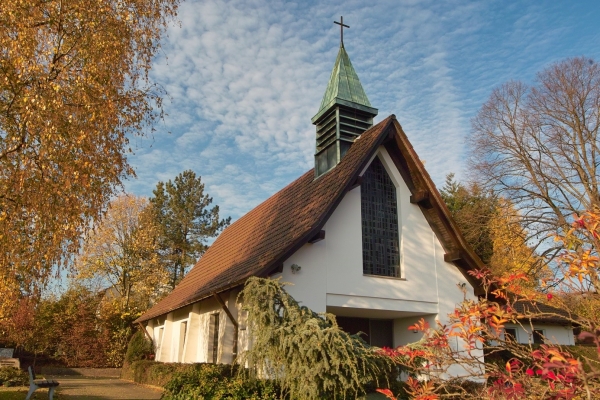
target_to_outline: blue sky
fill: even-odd
[[[180,24],[170,27],[152,71],[152,78],[167,90],[169,97],[164,104],[167,115],[151,138],[132,138],[135,154],[129,158],[138,176],[125,182],[126,191],[148,197],[158,181],[171,179],[187,168],[202,176],[207,191],[221,208],[222,214],[235,220],[313,166],[315,128],[309,120],[317,113],[339,47],[339,26],[332,24],[342,15],[350,28],[344,31],[345,46],[372,105],[379,109],[378,121],[394,113],[436,184],[442,186],[446,173],[455,172],[460,179],[466,175],[467,142],[470,131],[470,121],[495,87],[509,80],[534,81],[536,73],[553,62],[569,57],[585,55],[600,62],[600,1],[376,1],[316,1],[284,2],[259,0],[205,1],[186,0],[181,6],[179,16]]]

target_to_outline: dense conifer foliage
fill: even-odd
[[[354,398],[364,392],[365,385],[389,373],[391,365],[388,360],[377,348],[367,345],[359,336],[346,333],[337,324],[334,316],[330,314],[320,315],[301,305],[288,294],[280,281],[253,277],[249,279],[240,296],[248,313],[248,329],[252,336],[252,348],[242,356],[240,363],[247,363],[256,375],[277,380],[292,399]],[[384,377],[378,385],[387,385]]]
[[[153,192],[154,196],[150,199],[154,219],[159,229],[159,249],[161,262],[169,274],[169,284],[173,289],[184,276],[190,266],[197,262],[204,252],[208,249],[207,240],[216,236],[231,222],[230,218],[220,219],[218,205],[208,208],[212,203],[212,197],[203,191],[205,186],[200,177],[190,170],[186,170],[180,174],[172,181],[158,183],[156,188]]]

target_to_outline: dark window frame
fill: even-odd
[[[544,344],[545,342],[545,337],[544,330],[542,329],[533,329],[532,336],[532,340],[534,344]]]
[[[363,180],[361,184],[361,219],[362,235],[363,275],[393,278],[402,278],[400,264],[400,234],[397,189],[381,160],[376,156],[363,175]]]
[[[517,329],[515,328],[505,328],[504,331],[504,340],[507,341],[518,342],[517,331]]]
[[[208,353],[207,362],[215,364],[218,362],[219,334],[219,325],[220,313],[214,313],[210,314],[209,325],[209,334]]]

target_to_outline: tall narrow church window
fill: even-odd
[[[218,360],[219,328],[219,314],[215,313],[210,315],[209,331],[208,340],[208,362],[214,363],[216,364]]]
[[[185,345],[187,333],[187,328],[188,322],[184,321],[180,323],[179,338],[179,348],[178,361],[180,362],[184,362],[184,357]]]
[[[372,275],[394,277],[400,277],[399,237],[396,189],[380,160],[376,156],[364,175],[361,187],[361,208],[363,252],[363,274]]]

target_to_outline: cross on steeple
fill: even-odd
[[[343,21],[343,16],[341,16],[340,19],[341,22],[334,21],[334,23],[340,25],[341,39],[341,45],[343,46],[343,27],[350,28],[349,26],[344,24]]]

